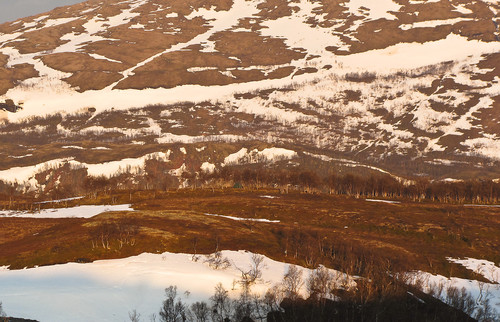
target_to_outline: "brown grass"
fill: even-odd
[[[484,55],[482,60],[477,64],[478,68],[485,69],[491,69],[491,71],[489,71],[483,74],[484,73],[477,74],[472,76],[472,79],[478,79],[489,82],[493,81],[494,78],[498,75],[499,71],[498,69],[500,65],[500,56],[499,52],[494,54]]]
[[[23,40],[16,41],[14,48],[18,49],[21,54],[35,53],[52,50],[69,41],[68,40],[64,41],[60,39],[63,35],[73,32],[84,32],[83,24],[85,23],[85,19],[78,19],[64,24],[24,33]]]
[[[172,8],[171,7],[171,12],[176,12],[183,15],[188,15],[194,10],[201,8],[210,9],[211,7],[215,7],[215,10],[218,11],[224,10],[226,11],[230,9],[232,5],[232,0],[188,0],[186,1],[179,1],[169,2],[169,4]]]
[[[256,7],[261,10],[257,15],[260,16],[265,17],[270,20],[274,20],[283,17],[290,16],[295,10],[293,1],[279,0],[268,0],[260,4]]]
[[[0,61],[0,78],[0,95],[6,94],[8,90],[15,87],[19,81],[23,81],[29,78],[40,76],[38,72],[33,65],[29,64],[21,64],[6,68],[4,62],[5,58],[0,58],[3,61]]]
[[[124,70],[127,67],[122,64],[101,59],[96,59],[85,53],[59,53],[42,56],[41,59],[46,66],[65,72],[92,71],[102,71],[115,72]]]
[[[305,261],[320,241],[324,245],[333,245],[337,248],[353,247],[355,254],[365,253],[390,260],[396,268],[421,269],[447,275],[452,268],[454,274],[467,276],[466,270],[447,263],[445,257],[471,257],[499,261],[500,233],[500,210],[493,208],[470,208],[461,206],[421,203],[384,204],[337,196],[301,194],[277,195],[275,190],[184,190],[168,192],[139,192],[114,195],[115,202],[130,202],[130,196],[137,211],[102,214],[90,219],[38,219],[0,218],[0,265],[10,265],[14,268],[71,261],[81,258],[90,260],[128,256],[145,252],[171,251],[178,252],[194,252],[193,240],[197,240],[197,253],[212,253],[219,239],[221,249],[244,249],[265,254],[274,258],[308,265]],[[116,240],[111,240],[111,249],[93,248],[90,238],[90,229],[106,222],[132,224],[140,227],[136,245],[119,248]],[[262,218],[282,221],[279,223],[265,223],[233,220],[220,217],[206,216],[205,213],[248,218]],[[101,195],[97,201],[104,202],[112,196]],[[265,194],[279,197],[274,199],[261,198]],[[327,259],[318,257],[316,263]],[[288,249],[288,256],[283,252]],[[335,265],[335,261],[327,264]]]
[[[70,77],[63,79],[73,87],[78,89],[79,92],[83,92],[89,90],[101,90],[119,80],[123,77],[121,74],[115,72],[99,71],[78,71],[73,73]]]
[[[183,43],[208,30],[204,20],[200,18],[196,18],[189,20],[179,18],[175,18],[172,22],[176,28],[181,29],[174,34],[164,34],[164,32],[171,32],[172,30],[164,30],[160,29],[151,31],[147,31],[136,29],[130,29],[129,26],[133,25],[133,22],[115,27],[107,30],[106,37],[120,40],[114,41],[103,41],[91,43],[85,47],[88,52],[93,52],[124,63],[133,66],[146,59],[165,50],[178,43]]]
[[[304,58],[306,54],[290,49],[288,49],[283,40],[258,35],[254,33],[224,31],[226,32],[220,32],[212,36],[210,40],[216,41],[216,50],[228,56],[237,56],[241,61],[241,66],[246,67],[258,65],[279,65],[289,63],[293,60]]]
[[[149,87],[153,88],[162,87],[169,88],[186,84],[209,85],[221,85],[285,77],[289,75],[293,69],[285,67],[272,72],[266,76],[262,71],[256,68],[251,70],[239,70],[234,68],[264,65],[276,65],[289,63],[293,60],[304,57],[303,53],[287,49],[282,40],[259,36],[253,33],[239,32],[222,32],[213,36],[211,40],[216,41],[216,47],[217,53],[209,53],[201,52],[199,46],[192,47],[190,51],[181,51],[164,54],[145,66],[137,69],[134,75],[119,83],[117,87],[121,89]],[[215,68],[215,70],[188,72],[188,68],[199,67]],[[230,69],[234,78],[222,74],[218,71],[224,71]],[[227,57],[234,56],[241,60],[241,62]],[[307,69],[306,72],[314,72]]]
[[[474,116],[481,120],[482,128],[489,133],[500,133],[500,124],[499,120],[500,110],[500,96],[496,96],[492,105],[490,109],[483,109],[479,111],[480,112],[474,115]]]
[[[112,62],[102,59],[96,59],[85,53],[57,53],[40,57],[44,64],[50,67],[64,72],[73,73],[73,76],[63,79],[73,87],[78,88],[80,92],[91,90],[99,90],[119,80],[122,76],[118,72],[130,67],[120,63]]]

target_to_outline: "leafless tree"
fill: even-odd
[[[161,322],[178,322],[186,320],[186,308],[180,299],[177,299],[177,286],[171,286],[165,289],[166,298],[163,302],[162,308],[159,313],[160,319]]]
[[[312,270],[306,282],[308,292],[310,297],[318,301],[327,298],[335,287],[335,278],[334,274],[329,271],[326,267],[321,266],[313,271]]]
[[[111,238],[115,235],[117,231],[117,226],[113,223],[109,223],[105,222],[98,225],[91,230],[90,233],[92,240],[92,247],[97,248],[99,244],[105,249],[112,249],[110,244]]]
[[[133,322],[139,322],[140,320],[140,315],[134,308],[134,310],[128,313],[130,321]]]
[[[209,315],[210,311],[208,306],[206,302],[196,302],[191,305],[191,311],[194,316],[194,321],[199,322],[208,322],[209,320]]]
[[[0,318],[6,318],[6,314],[4,310],[3,311],[3,306],[1,301],[0,303]]]
[[[496,321],[500,321],[500,316],[497,314],[495,314],[490,303],[490,299],[486,298],[477,307],[477,309],[474,315],[474,318],[482,322]]]
[[[192,260],[193,262],[197,262],[199,259],[199,255],[198,257],[197,253],[198,237],[194,237],[192,240],[193,249]]]
[[[116,227],[117,233],[117,238],[119,243],[119,247],[120,249],[125,245],[129,245],[134,246],[136,242],[136,237],[139,231],[139,228],[133,223],[129,223],[119,222]]]
[[[229,298],[228,291],[224,289],[223,285],[220,283],[218,283],[215,288],[215,293],[210,299],[212,306],[212,320],[215,322],[223,322],[231,316],[231,302]]]
[[[475,302],[471,295],[467,291],[463,286],[462,289],[457,289],[459,288],[453,286],[449,286],[446,290],[446,298],[445,303],[464,312],[470,316],[474,312],[475,306]]]
[[[231,266],[231,263],[228,258],[227,258],[223,256],[221,251],[216,251],[215,253],[211,254],[206,257],[205,262],[206,263],[208,264],[210,268],[217,270],[222,270],[226,269]]]
[[[236,268],[241,272],[241,278],[238,282],[242,287],[244,293],[250,293],[250,287],[257,282],[262,279],[262,269],[266,266],[263,264],[264,256],[257,254],[252,254],[252,261],[249,268],[246,270],[240,268]]]
[[[293,265],[289,265],[287,271],[284,276],[282,282],[284,293],[286,298],[291,298],[289,299],[295,300],[300,298],[300,290],[303,285],[302,272],[297,266]]]
[[[281,285],[274,285],[274,286],[268,289],[265,294],[264,298],[264,302],[269,312],[274,311],[278,311],[280,307],[280,303],[282,302],[284,295],[283,289]]]

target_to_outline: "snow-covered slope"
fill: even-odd
[[[0,298],[7,313],[12,316],[35,319],[41,321],[128,321],[128,312],[135,309],[145,321],[153,314],[157,314],[165,298],[164,289],[172,285],[178,287],[179,298],[185,303],[191,304],[197,301],[209,302],[209,298],[214,292],[216,284],[221,283],[233,300],[239,296],[241,289],[237,282],[241,279],[241,270],[247,270],[252,264],[252,253],[245,252],[223,251],[222,255],[230,261],[231,265],[228,269],[213,270],[204,261],[204,256],[199,256],[199,261],[193,261],[193,255],[168,253],[158,254],[145,254],[123,259],[98,261],[87,264],[72,263],[22,270],[14,270],[0,269]],[[252,292],[262,296],[267,289],[280,282],[287,270],[288,264],[265,258],[262,264],[262,278],[252,288]],[[339,282],[343,280],[352,281],[350,277],[332,270],[339,276]],[[306,279],[311,270],[299,267],[303,274]],[[301,294],[306,294],[305,286],[301,288]]]
[[[376,163],[384,159],[402,157],[408,164],[417,159],[428,165],[444,160],[451,164],[456,161],[477,165],[477,158],[500,161],[500,91],[498,66],[500,46],[498,25],[500,5],[494,1],[441,0],[431,1],[389,0],[379,1],[357,0],[333,2],[329,1],[235,0],[222,1],[112,0],[85,2],[0,26],[0,94],[25,108],[17,113],[2,113],[12,122],[19,122],[33,116],[74,113],[91,110],[94,115],[81,124],[56,124],[59,139],[82,133],[89,135],[117,132],[144,143],[144,135],[160,144],[256,140],[283,145],[297,143],[350,157],[356,156]],[[111,110],[120,117],[136,119],[121,125],[103,125],[96,114]],[[161,114],[142,109],[130,114],[130,108],[163,103]],[[25,122],[25,127],[43,133],[51,128]],[[186,118],[200,119],[197,125],[179,119],[179,112]],[[17,131],[3,127],[0,134],[16,135]]]
[[[231,298],[236,299],[241,292],[241,270],[245,271],[252,267],[254,254],[243,251],[222,251],[222,256],[230,261],[230,268],[214,270],[205,261],[205,256],[169,253],[156,254],[144,253],[140,255],[122,259],[104,260],[83,264],[73,263],[20,270],[9,270],[5,267],[0,269],[0,298],[7,313],[12,316],[35,319],[41,321],[128,321],[128,313],[135,309],[145,321],[158,312],[165,297],[164,289],[172,285],[178,287],[177,293],[182,302],[189,305],[197,301],[208,302],[217,284],[221,282]],[[476,311],[484,307],[485,303],[489,303],[491,311],[496,317],[500,312],[500,287],[498,283],[498,276],[489,283],[458,278],[448,278],[423,272],[414,272],[408,276],[420,280],[424,291],[446,302],[451,299],[445,294],[450,287],[456,288],[460,291],[462,287],[467,291],[475,302],[474,306]],[[262,276],[251,288],[252,293],[262,296],[266,290],[279,283],[288,269],[288,264],[263,257],[262,267]],[[356,286],[355,278],[335,270],[330,270],[338,288]],[[490,270],[478,272],[487,277],[489,272],[500,269],[491,262],[469,259],[461,262],[466,266],[482,263]],[[308,277],[312,270],[298,266],[304,280]],[[299,287],[299,294],[306,296],[307,292],[304,284]],[[442,289],[437,294],[435,289]]]
[[[470,61],[471,56],[478,60],[482,54],[496,53],[499,48],[495,27],[498,5],[479,1],[470,3],[441,1],[425,3],[402,1],[347,1],[338,3],[301,1],[295,2],[261,0],[190,3],[178,1],[129,0],[125,1],[93,1],[58,9],[49,13],[1,25],[0,50],[6,73],[2,91],[5,96],[25,103],[25,111],[17,116],[37,115],[53,110],[63,110],[92,106],[99,108],[126,108],[154,103],[165,103],[192,99],[196,90],[196,100],[218,99],[225,94],[270,86],[279,87],[289,85],[294,77],[304,81],[357,70],[387,73],[432,65],[447,61]],[[164,88],[156,91],[127,91],[127,89]],[[215,85],[223,86],[216,90],[203,88]],[[250,86],[235,86],[247,82],[256,82]]]
[[[414,275],[422,281],[424,292],[427,292],[449,304],[453,301],[450,298],[450,288],[453,288],[461,292],[463,288],[468,292],[475,305],[472,316],[476,316],[479,310],[490,310],[491,317],[481,318],[485,320],[489,319],[496,321],[500,315],[500,268],[490,261],[474,259],[475,258],[459,259],[448,258],[448,261],[460,264],[490,281],[490,283],[477,280],[471,280],[454,277],[448,278],[441,275],[435,275],[424,272],[419,272]]]

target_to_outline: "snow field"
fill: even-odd
[[[290,16],[264,22],[265,28],[260,31],[263,35],[284,39],[290,47],[305,48],[309,54],[321,54],[321,57],[308,61],[297,61],[292,63],[298,67],[321,66],[334,63],[338,73],[360,70],[384,73],[400,69],[406,70],[450,60],[461,61],[469,57],[498,51],[500,47],[499,43],[486,43],[478,41],[471,41],[457,35],[450,35],[444,39],[423,44],[415,43],[403,43],[383,49],[345,56],[337,56],[325,50],[326,46],[340,45],[338,37],[328,28],[313,27],[304,21],[313,14],[318,20],[323,18],[313,12],[320,6],[303,0],[295,4],[300,10]],[[100,111],[114,107],[122,109],[158,103],[173,103],[181,101],[191,101],[193,90],[197,93],[197,101],[220,99],[238,92],[247,92],[257,89],[273,86],[278,88],[292,83],[291,78],[221,86],[210,86],[206,91],[203,86],[181,86],[171,89],[121,90],[110,90],[114,85],[102,91],[88,91],[80,94],[58,80],[69,75],[48,68],[35,58],[38,54],[21,55],[9,46],[9,41],[21,35],[1,35],[5,44],[0,50],[11,57],[9,65],[27,62],[34,64],[41,73],[41,79],[26,80],[24,85],[37,83],[42,85],[31,88],[20,87],[10,90],[6,96],[25,102],[25,109],[15,115],[10,115],[11,120],[18,120],[40,112],[40,106],[46,114],[64,110],[70,105],[76,110],[90,105]],[[181,43],[153,56],[123,72],[123,78],[133,75],[133,71],[165,53],[178,50],[198,43],[208,46],[210,36],[220,31],[229,30],[237,24],[240,19],[254,17],[259,11],[258,6],[262,1],[250,1],[236,0],[229,11],[220,11],[201,9],[188,15],[187,19],[203,16],[210,28],[206,33],[197,36],[185,43]],[[108,26],[112,27],[128,23],[139,14],[134,10],[145,4],[145,0],[129,1],[130,7],[118,15],[105,19],[96,16],[83,26],[87,32],[77,35],[70,33],[61,38],[70,41],[53,52],[76,52],[88,41],[102,40],[98,34]],[[382,19],[392,20],[396,18],[391,12],[399,10],[401,6],[391,0],[372,2],[364,0],[352,0],[346,4],[346,10],[354,15],[363,15],[363,21]],[[239,108],[249,112],[259,114],[270,114],[292,121],[306,116],[270,106],[259,112],[253,103]],[[316,78],[320,79],[331,72],[321,71],[317,74],[296,76],[298,80],[307,82]],[[430,23],[434,25],[456,22],[453,20],[433,21],[421,23]],[[52,95],[46,95],[51,87],[59,88]],[[41,17],[46,20],[45,25],[51,25],[56,22]],[[43,27],[38,27],[29,30],[37,30]],[[96,58],[108,59],[104,56]]]
[[[491,305],[492,311],[495,316],[500,316],[500,285],[498,284],[484,283],[474,280],[463,279],[454,277],[448,278],[441,275],[435,275],[424,272],[419,272],[417,276],[424,281],[424,291],[428,292],[432,289],[443,287],[443,290],[440,296],[446,298],[446,290],[450,287],[456,287],[460,292],[463,287],[471,295],[476,304],[476,308],[472,316],[478,312],[478,310],[483,304],[486,299],[489,299],[489,304]]]
[[[90,218],[105,212],[122,211],[134,211],[130,204],[124,204],[122,205],[82,205],[73,207],[41,209],[38,211],[33,212],[25,211],[0,210],[0,217],[36,218]],[[69,198],[66,200],[74,200],[77,198]]]
[[[198,261],[193,261],[193,255],[168,253],[158,254],[143,253],[137,256],[121,259],[98,261],[86,264],[71,263],[67,264],[12,271],[7,269],[0,269],[0,298],[7,313],[12,316],[35,319],[42,322],[91,321],[128,321],[128,311],[136,309],[146,321],[152,313],[157,314],[164,299],[164,289],[172,284],[178,286],[178,294],[184,303],[193,303],[197,301],[207,301],[214,291],[215,286],[220,282],[233,298],[237,298],[240,292],[239,285],[234,283],[242,278],[239,269],[246,270],[251,266],[252,253],[241,251],[222,251],[222,255],[230,260],[232,266],[224,270],[212,270],[204,261],[204,256],[200,256]],[[252,287],[252,292],[262,295],[272,285],[280,282],[287,269],[287,264],[264,257],[262,275],[262,280]],[[304,280],[312,270],[300,267]],[[331,271],[341,277],[346,277],[337,271]],[[300,291],[305,294],[304,288]],[[189,295],[184,294],[189,290]]]
[[[56,159],[33,165],[21,167],[16,167],[0,171],[0,180],[7,182],[13,182],[24,183],[28,189],[35,189],[38,185],[35,175],[40,172],[59,167],[66,163],[75,168],[83,167],[87,169],[88,175],[96,177],[101,176],[109,177],[124,172],[129,172],[135,174],[140,173],[144,171],[146,159],[154,159],[169,163],[172,150],[166,152],[158,152],[150,153],[138,158],[127,158],[120,160],[94,164],[86,163],[77,161],[72,158]],[[275,162],[282,160],[288,160],[299,156],[295,151],[279,148],[271,147],[273,148],[266,148],[261,151],[257,149],[250,151],[246,148],[242,148],[241,150],[226,157],[221,166],[231,165],[240,163]],[[215,171],[217,167],[216,164],[206,161],[201,164],[200,171],[211,173]],[[184,163],[180,168],[171,170],[169,174],[180,177],[182,173],[188,171]],[[185,147],[181,147],[179,151],[185,155],[188,153]],[[80,149],[80,147],[74,146],[66,146],[62,148]]]
[[[20,182],[18,183],[28,182],[34,180],[34,175],[39,172],[49,169],[57,168],[67,162],[74,167],[86,167],[90,176],[104,176],[109,177],[126,170],[137,173],[143,167],[146,160],[153,158],[167,162],[169,159],[169,151],[165,152],[157,152],[148,154],[138,158],[126,158],[121,160],[106,162],[98,164],[90,164],[76,161],[72,158],[57,159],[30,166],[20,167],[16,167],[0,171],[0,180],[7,182]]]
[[[255,149],[249,152],[247,148],[243,148],[237,152],[233,153],[226,157],[222,166],[232,165],[237,164],[252,163],[265,162],[275,162],[281,160],[286,160],[291,159],[298,156],[297,152],[290,150],[282,148],[266,148],[261,151]]]
[[[487,279],[494,283],[500,284],[500,267],[496,266],[494,262],[489,261],[470,258],[460,259],[446,258],[451,262],[463,265],[466,268],[475,272],[483,276]]]
[[[425,77],[388,80],[382,77],[391,71],[406,71],[447,60],[457,60],[456,66],[450,72],[450,77],[460,84],[478,86],[485,82],[471,80],[466,66],[479,61],[481,54],[500,50],[500,44],[469,41],[460,36],[450,35],[446,39],[422,44],[400,44],[384,49],[340,57],[330,57],[337,65],[335,72],[321,71],[313,75],[300,75],[293,80],[287,79],[208,87],[189,85],[169,89],[115,90],[90,91],[79,93],[64,89],[53,91],[54,95],[48,95],[44,89],[40,93],[35,87],[26,89],[13,89],[9,96],[25,101],[25,110],[9,116],[13,120],[31,116],[35,110],[39,112],[40,104],[51,107],[42,109],[49,114],[68,106],[75,106],[79,109],[84,106],[78,106],[81,102],[95,106],[100,111],[114,107],[125,109],[150,103],[173,103],[186,100],[193,101],[192,92],[197,92],[196,101],[229,101],[228,110],[259,115],[269,120],[276,120],[284,124],[288,124],[312,121],[318,124],[318,118],[296,110],[289,110],[275,103],[280,101],[299,105],[306,110],[311,110],[326,115],[344,115],[344,126],[346,132],[357,128],[360,123],[375,124],[393,138],[388,141],[374,139],[361,143],[383,145],[387,145],[401,152],[412,147],[413,134],[390,124],[385,124],[381,117],[374,115],[369,109],[381,106],[374,103],[378,96],[394,97],[383,102],[383,107],[396,116],[411,112],[414,116],[414,126],[430,133],[442,131],[446,134],[456,134],[471,128],[472,115],[480,109],[489,108],[491,104],[490,97],[500,92],[500,85],[493,84],[478,91],[486,95],[479,104],[463,115],[436,112],[428,104],[429,99],[439,102],[446,98],[448,104],[458,105],[467,101],[467,95],[455,91],[428,96],[411,89],[430,83],[432,79]],[[464,146],[472,150],[479,145],[478,153],[487,157],[498,155],[497,139],[477,138],[464,142]],[[259,97],[247,100],[235,100],[232,94],[255,91],[260,88],[280,88],[290,86],[296,90],[284,93],[274,92],[267,101]],[[158,135],[157,143],[186,142],[197,142],[207,140],[207,137],[157,133],[159,129],[152,124],[150,132]],[[371,84],[347,82],[343,76],[356,71],[372,71],[379,77]],[[362,92],[361,101],[344,104],[334,99],[347,89]],[[440,138],[428,141],[428,151],[439,151],[443,149],[437,142]],[[322,125],[320,121],[318,125],[311,125],[301,128],[306,133],[318,133]],[[232,135],[213,136],[213,139],[230,141],[245,139]],[[320,65],[328,60],[327,54],[312,63]],[[418,106],[414,111],[406,111],[407,106]],[[340,143],[339,149],[345,149],[349,142]],[[309,101],[314,101],[320,108],[312,106]],[[357,117],[351,117],[351,113],[359,113]],[[413,57],[414,53],[420,53],[417,58]],[[25,95],[34,95],[31,99]],[[332,139],[326,136],[326,142]],[[62,104],[59,109],[57,101]],[[447,50],[451,47],[458,50]],[[403,96],[395,95],[403,92]]]
[[[158,312],[164,297],[164,289],[171,285],[177,285],[179,298],[185,303],[189,304],[198,301],[207,301],[213,293],[215,285],[220,282],[229,293],[230,297],[237,298],[241,290],[237,282],[241,277],[241,270],[250,269],[253,254],[245,251],[222,251],[222,256],[230,260],[231,266],[224,270],[213,270],[204,261],[206,257],[172,253],[154,254],[147,253],[123,259],[105,260],[84,264],[70,263],[66,264],[11,271],[6,268],[0,268],[0,298],[9,315],[46,321],[127,321],[128,312],[135,309],[144,318]],[[411,274],[413,279],[418,278],[423,281],[424,291],[443,285],[442,296],[446,294],[446,289],[451,286],[458,288],[466,288],[478,305],[488,297],[496,315],[500,313],[500,284],[482,283],[477,281],[433,275],[425,272],[416,272]],[[252,292],[262,295],[268,288],[280,282],[287,269],[287,264],[264,257],[262,273],[262,279],[252,286]],[[464,260],[449,259],[471,268],[479,266],[495,270],[500,269],[492,263],[471,258]],[[354,286],[353,279],[337,271],[331,270],[338,278],[339,282]],[[299,266],[304,280],[312,271]],[[306,295],[304,286],[301,290],[302,295]]]
[[[463,287],[471,296],[475,304],[475,308],[472,317],[479,312],[480,308],[483,308],[487,301],[491,307],[491,312],[495,318],[500,317],[500,267],[491,261],[468,258],[463,259],[447,258],[448,261],[462,265],[468,269],[473,271],[491,281],[490,283],[481,282],[476,280],[465,279],[454,277],[448,278],[441,275],[434,275],[430,273],[421,271],[409,273],[409,283],[414,283],[418,281],[423,287],[423,291],[430,294],[446,303],[447,291],[448,288],[453,287],[461,291]]]

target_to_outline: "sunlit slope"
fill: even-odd
[[[283,145],[300,143],[306,146],[374,162],[400,156],[446,166],[459,162],[478,163],[475,158],[497,160],[500,154],[499,96],[498,71],[500,45],[497,14],[500,7],[495,1],[366,1],[356,0],[339,2],[321,1],[138,1],[90,1],[0,26],[0,94],[18,104],[23,103],[24,110],[4,116],[11,121],[61,112],[125,110],[150,104],[165,104],[159,111],[139,110],[111,126],[102,125],[101,118],[93,116],[79,128],[60,120],[55,134],[69,138],[83,130],[90,133],[111,131],[136,136],[133,140],[161,143],[258,140]],[[3,132],[12,134],[19,129],[6,127]],[[187,117],[201,120],[194,123],[185,121]]]

